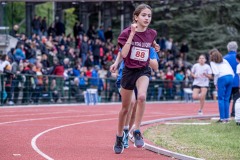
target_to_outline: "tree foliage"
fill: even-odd
[[[8,2],[5,7],[4,10],[5,10],[4,25],[9,26],[11,28],[14,26],[12,25],[19,24],[23,24],[23,25],[25,29],[25,22],[24,24],[25,14],[25,2]],[[20,31],[24,31],[22,28]]]
[[[174,3],[157,7],[154,8],[153,19],[153,26],[158,32],[160,36],[171,37],[176,41],[180,42],[184,40],[187,40],[190,46],[189,60],[193,60],[196,55],[207,53],[210,49],[214,48],[218,48],[223,53],[227,53],[226,46],[229,41],[234,40],[240,42],[239,34],[240,24],[240,9],[238,6],[240,5],[240,1],[232,0],[221,0],[213,2],[205,0],[197,0],[190,3],[187,1],[182,1],[178,3]],[[160,5],[154,4],[158,6]],[[196,2],[197,4],[193,3]]]
[[[193,60],[199,54],[206,53],[210,49],[217,48],[223,53],[227,53],[226,46],[229,41],[233,40],[240,42],[239,32],[240,26],[240,5],[240,0],[162,0],[160,1],[145,1],[153,7],[153,22],[151,26],[157,30],[159,36],[170,37],[176,41],[181,43],[184,39],[188,41],[190,49],[189,60]],[[6,16],[5,19],[7,25],[10,26],[21,23],[25,18],[25,2],[9,2],[5,7]],[[52,3],[48,2],[49,3],[42,3],[37,5],[35,10],[36,14],[43,17],[46,16],[49,24],[53,22],[53,16]],[[74,14],[74,8],[71,8],[64,11],[66,29],[68,34],[72,32],[72,28],[78,16]],[[26,28],[22,24],[21,29]],[[119,26],[115,26],[115,28],[119,28]]]

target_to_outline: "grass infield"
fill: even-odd
[[[229,123],[224,124],[220,123],[216,123],[216,121],[208,120],[185,120],[176,122],[176,124],[162,124],[148,128],[144,133],[144,137],[151,141],[156,145],[163,148],[183,154],[199,158],[210,160],[240,160],[240,126],[236,125],[235,121],[232,121]],[[196,123],[206,123],[206,125],[196,125]],[[192,125],[186,125],[186,123],[195,123]]]

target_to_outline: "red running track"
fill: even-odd
[[[113,153],[113,145],[115,141],[115,136],[117,128],[117,119],[120,108],[120,104],[105,104],[107,105],[87,106],[80,105],[58,106],[46,106],[42,107],[38,106],[26,107],[4,107],[0,108],[0,136],[1,140],[0,147],[0,160],[41,160],[45,159],[66,160],[123,160],[127,159],[134,160],[154,160],[156,159],[165,160],[173,158],[157,154],[144,149],[134,148],[131,143],[129,148],[124,150],[123,154],[117,155]],[[144,117],[144,121],[162,118],[195,115],[197,114],[198,107],[198,103],[181,103],[148,103],[146,109]],[[204,115],[209,114],[218,114],[217,102],[210,102],[205,104]]]

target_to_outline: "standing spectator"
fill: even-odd
[[[50,89],[51,101],[56,103],[58,101],[59,97],[59,90],[57,85],[56,84],[56,80],[53,80],[51,83]]]
[[[100,63],[99,64],[100,58],[100,50],[101,44],[100,46],[101,43],[99,39],[96,39],[93,45],[92,44],[92,49],[94,60],[94,65],[99,65]]]
[[[58,93],[57,91],[59,97],[58,98],[60,98],[62,95],[63,97],[63,89],[64,81],[63,77],[64,73],[64,66],[59,62],[58,58],[55,57],[53,61],[54,63],[54,68],[52,74],[53,75],[57,76],[52,80],[57,82],[53,82],[53,84],[56,84],[56,88],[58,89]],[[59,99],[59,102],[63,101],[60,99]]]
[[[79,34],[77,33],[79,33],[78,28],[79,30],[78,25],[79,27],[79,22],[75,22],[74,26],[73,27],[73,33],[75,40]]]
[[[44,36],[47,36],[47,24],[46,17],[44,17],[41,22],[41,31]]]
[[[50,36],[55,37],[56,36],[56,32],[55,25],[53,22],[49,27],[47,31],[49,37]]]
[[[88,50],[89,52],[88,38],[85,34],[83,37],[83,40],[81,45],[80,52],[82,60],[82,64],[84,65],[87,58]]]
[[[41,22],[40,22],[38,17],[36,16],[38,15],[35,15],[33,20],[32,21],[31,26],[32,24],[32,29],[33,33],[35,33],[37,35],[41,34],[40,33]]]
[[[165,87],[167,90],[167,98],[169,98],[169,99],[173,98],[173,86],[174,88],[173,84],[174,76],[174,71],[170,68],[172,67],[167,67],[167,70],[165,76],[165,81],[166,79],[165,83]]]
[[[56,32],[56,36],[63,36],[61,35],[65,34],[65,27],[64,23],[61,22],[59,18],[60,17],[56,17],[56,22],[55,26]]]
[[[42,54],[42,58],[41,62],[44,70],[48,73],[49,72],[47,72],[50,67],[50,62],[49,64],[48,56],[46,54]]]
[[[229,107],[230,103],[229,99],[230,99],[233,82],[234,73],[232,68],[228,62],[228,61],[222,58],[222,54],[216,49],[214,49],[209,52],[210,56],[210,60],[211,60],[210,64],[214,75],[214,84],[216,88],[218,95],[218,104],[220,115],[219,123],[225,123],[229,121]]]
[[[94,25],[90,25],[88,31],[87,32],[87,36],[90,37],[88,38],[92,40],[96,38],[97,37],[96,34],[97,34],[95,28],[95,26]]]
[[[166,49],[166,38],[164,37],[163,36],[160,40],[159,44],[160,46],[161,51],[165,51]]]
[[[189,50],[188,45],[186,40],[184,40],[181,46],[180,51],[180,55],[185,62],[186,60],[187,55],[185,54],[187,54]]]
[[[98,36],[98,37],[101,41],[105,42],[105,38],[104,33],[103,26],[100,26],[97,32]]]
[[[233,84],[232,87],[231,96],[233,100],[231,115],[233,117],[235,117],[235,103],[237,99],[238,97],[239,99],[239,77],[237,73],[236,74],[236,69],[238,62],[237,64],[236,57],[238,46],[237,42],[233,41],[232,41],[228,43],[227,48],[228,52],[224,57],[224,59],[226,59],[230,65],[235,75],[234,76]],[[231,98],[230,99],[231,101]]]
[[[240,75],[240,54],[237,54],[236,57],[236,59],[238,63],[236,71],[237,74]],[[240,125],[240,118],[239,114],[240,116],[239,110],[236,110],[235,115],[235,120],[237,125]]]
[[[38,16],[39,26],[39,34],[36,35],[39,35],[41,38],[42,34],[41,28],[42,26],[42,17],[40,16]]]
[[[63,64],[63,61],[66,55],[65,46],[64,45],[60,45],[60,47],[57,54],[57,57],[59,61],[59,63]]]
[[[13,97],[11,89],[12,88],[11,86],[12,84],[13,74],[11,70],[12,70],[12,67],[9,61],[9,59],[7,55],[5,54],[1,56],[0,67],[0,73],[5,73],[4,80],[4,87],[3,87],[5,90],[7,94],[7,96],[5,100],[4,101],[5,104],[8,100],[9,105],[13,105],[14,104],[13,102],[12,95]]]
[[[22,63],[18,65],[18,63],[17,62],[13,62],[12,65],[12,71],[14,75],[13,77],[12,84],[12,88],[14,95],[13,103],[16,104],[18,103],[19,94],[22,86],[22,75],[21,73],[23,69],[23,65]]]
[[[166,41],[166,49],[170,54],[172,50],[173,40],[174,39],[170,38]]]
[[[80,23],[78,27],[78,36],[79,34],[81,38],[85,33],[84,27],[83,23]]]
[[[204,63],[207,61],[204,55],[200,55],[198,61],[198,63],[194,64],[191,71],[192,71],[192,77],[194,78],[193,85],[193,91],[192,95],[193,99],[201,100],[200,101],[200,107],[198,113],[200,115],[204,114],[203,113],[202,111],[203,109],[205,100],[209,85],[209,79],[212,78],[212,71],[209,65]]]
[[[113,38],[113,36],[112,27],[111,29],[110,25],[105,33],[105,38],[107,42],[112,42]]]

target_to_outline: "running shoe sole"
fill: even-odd
[[[113,146],[113,150],[115,154],[119,154],[123,153],[124,149],[124,146],[121,152],[120,153],[116,153],[114,149],[115,145]]]

